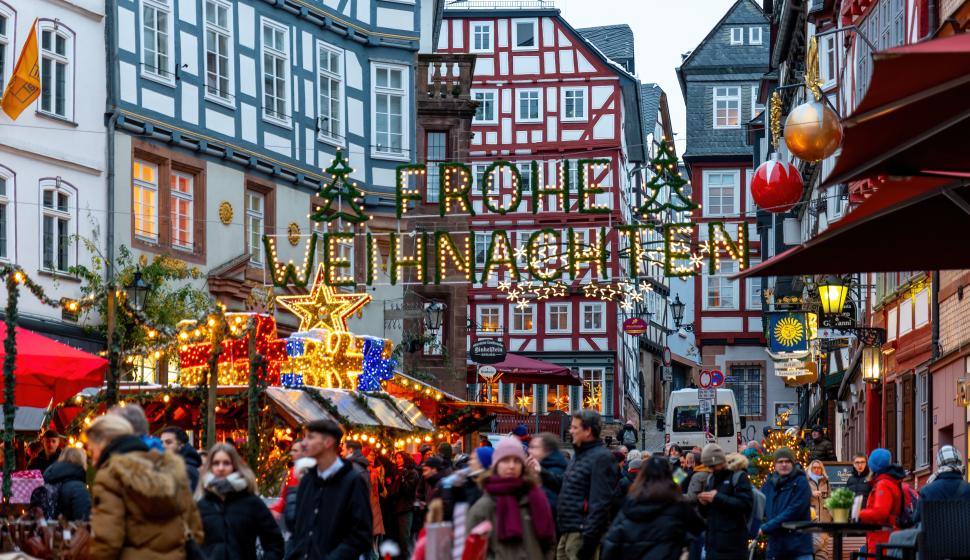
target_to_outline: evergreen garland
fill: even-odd
[[[15,373],[17,346],[16,339],[17,308],[19,296],[19,287],[16,275],[9,274],[5,277],[8,294],[6,310],[4,321],[7,330],[4,342],[5,355],[3,364],[4,394],[3,412],[4,418],[4,431],[3,435],[4,449],[4,456],[2,494],[3,502],[8,504],[11,494],[11,476],[15,463],[15,445],[14,422],[17,407],[14,402],[15,394]]]

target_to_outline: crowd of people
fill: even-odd
[[[45,431],[34,466],[43,466],[44,486],[33,492],[30,509],[38,516],[90,522],[89,558],[124,558],[240,560],[353,559],[385,557],[437,560],[461,558],[465,545],[477,538],[487,543],[487,557],[497,560],[540,559],[577,560],[600,559],[748,559],[750,547],[766,541],[768,559],[804,560],[827,557],[827,539],[786,529],[786,522],[832,519],[824,503],[833,490],[820,457],[799,465],[794,449],[780,448],[772,454],[773,471],[759,489],[752,482],[751,448],[730,454],[715,444],[685,450],[674,444],[656,456],[637,449],[632,436],[621,437],[615,450],[603,443],[601,416],[590,410],[571,416],[569,451],[553,433],[530,436],[523,426],[493,446],[486,438],[470,455],[457,455],[449,443],[422,446],[417,457],[401,450],[389,456],[343,438],[341,426],[329,420],[312,421],[290,451],[292,465],[275,501],[262,498],[278,489],[258,488],[254,473],[231,443],[219,443],[201,453],[193,448],[184,429],[169,426],[152,437],[142,409],[133,405],[115,408],[86,427],[87,454],[76,448],[61,449],[58,434]],[[970,500],[962,456],[950,445],[939,448],[936,473],[917,495],[903,480],[906,474],[886,449],[856,455],[845,487],[861,498],[858,520],[888,527],[867,535],[866,550],[888,541],[891,532],[918,524],[921,504],[938,500]],[[813,433],[816,455],[828,453],[827,446]],[[96,473],[89,492],[86,479],[89,458]]]

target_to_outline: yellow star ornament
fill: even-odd
[[[320,264],[317,271],[313,285],[309,294],[305,295],[283,296],[277,296],[277,303],[293,313],[300,319],[299,331],[306,331],[316,328],[326,329],[333,332],[347,332],[346,320],[372,300],[371,296],[367,294],[353,293],[341,293],[325,283],[324,265]]]

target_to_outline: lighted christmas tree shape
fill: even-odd
[[[679,173],[677,160],[674,147],[665,139],[661,141],[656,156],[650,161],[650,167],[654,174],[645,186],[647,190],[645,202],[639,207],[638,212],[645,217],[667,210],[678,212],[691,211],[697,209],[698,205],[691,201],[689,195],[683,191],[688,181]],[[669,199],[665,201],[661,199],[665,188],[669,189]]]
[[[353,170],[349,165],[348,160],[342,155],[342,150],[338,148],[332,163],[324,171],[332,176],[330,183],[317,194],[323,201],[322,205],[311,215],[311,219],[316,222],[329,222],[342,219],[350,223],[357,224],[367,221],[368,217],[364,212],[362,203],[364,194],[349,177]]]

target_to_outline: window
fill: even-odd
[[[152,243],[158,243],[158,219],[159,211],[158,206],[159,196],[158,165],[136,159],[133,163],[132,177],[133,181],[133,197],[134,231],[136,236]]]
[[[285,123],[289,123],[288,102],[289,43],[288,29],[275,23],[264,20],[262,24],[263,100],[264,117],[274,121]]]
[[[536,306],[533,304],[527,304],[523,305],[517,304],[511,307],[511,327],[510,332],[517,333],[529,333],[534,334],[536,331],[535,317],[536,319]]]
[[[763,387],[761,366],[734,366],[730,368],[731,380],[727,385],[734,391],[739,410],[739,415],[749,417],[763,417],[762,402],[762,395]]]
[[[538,48],[537,33],[538,23],[536,19],[520,19],[516,20],[512,20],[512,50],[534,50]]]
[[[477,307],[477,317],[478,333],[497,333],[502,332],[503,328],[502,323],[502,310],[501,306],[487,305],[481,305]]]
[[[489,232],[474,232],[474,257],[475,265],[479,267],[484,266],[487,259],[491,236]]]
[[[738,215],[739,205],[739,186],[740,174],[738,170],[720,171],[711,171],[705,170],[703,176],[704,183],[703,188],[704,199],[703,208],[703,215],[710,217]]]
[[[428,132],[426,135],[426,147],[427,153],[426,194],[425,201],[429,203],[438,203],[440,196],[440,172],[439,163],[447,161],[447,140],[448,136],[447,132]]]
[[[255,266],[262,266],[264,263],[264,255],[262,239],[265,232],[265,226],[266,198],[265,194],[252,190],[246,190],[246,206],[245,213],[246,227],[250,256],[250,263]]]
[[[527,197],[532,190],[532,162],[521,162],[516,164],[516,166],[519,171],[521,179],[520,185],[523,193]],[[522,245],[529,240],[527,237]]]
[[[906,298],[901,301],[899,307],[899,335],[901,336],[910,332],[913,328],[913,303],[912,299]]]
[[[897,335],[897,328],[898,308],[894,307],[889,309],[887,313],[887,339],[891,341],[895,339]]]
[[[819,58],[820,78],[824,83],[824,87],[829,87],[835,84],[838,67],[837,54],[837,44],[835,35],[829,35],[821,38],[819,44]]]
[[[755,26],[749,28],[749,44],[754,45],[762,45],[763,28]]]
[[[342,143],[343,135],[343,100],[344,96],[343,73],[343,62],[344,54],[342,50],[323,43],[318,43],[318,128],[320,137],[335,140]]]
[[[744,28],[739,27],[735,27],[730,29],[730,45],[743,45],[744,41]]]
[[[720,269],[713,275],[706,276],[703,280],[706,286],[705,310],[730,309],[738,309],[737,286],[737,281],[729,278],[738,271],[737,261],[722,259],[720,263]]]
[[[601,368],[580,368],[580,377],[582,382],[583,400],[581,408],[594,410],[606,416],[612,415],[612,392],[611,383],[608,382],[605,369]]]
[[[927,370],[916,374],[916,407],[917,405],[915,428],[916,435],[915,442],[915,463],[917,468],[920,468],[929,466],[930,450],[931,445],[929,431],[929,397],[930,393],[929,374]]]
[[[520,89],[516,90],[517,100],[517,109],[516,118],[517,122],[539,122],[541,115],[541,90],[537,89]]]
[[[142,0],[142,75],[174,85],[174,74],[172,70],[173,37],[171,27],[172,9],[168,0]]]
[[[354,257],[354,241],[340,238],[335,238],[330,241],[335,249],[335,258],[350,263],[346,266],[341,266],[337,271],[340,275],[344,275],[355,278]],[[311,221],[310,229],[317,234],[318,238],[316,246],[317,257],[317,262],[323,263],[324,254],[327,250],[323,243],[323,235],[328,232],[335,233],[339,232],[346,233],[354,233],[353,228],[348,227],[342,228],[328,222],[315,222]],[[318,198],[311,206],[315,209],[320,206]]]
[[[497,116],[498,112],[497,101],[497,91],[472,91],[472,99],[479,102],[474,118],[474,122],[480,124],[497,124]]]
[[[11,39],[14,29],[14,20],[11,15],[4,12],[0,12],[0,92],[5,91],[7,71],[12,65],[8,59],[8,54],[12,51],[11,44]]]
[[[605,332],[605,302],[580,302],[580,332]]]
[[[40,59],[40,76],[41,82],[40,111],[45,113],[63,118],[70,118],[71,109],[70,104],[71,76],[72,40],[64,28],[42,27],[40,31],[41,38]]]
[[[406,138],[407,134],[407,79],[406,68],[399,66],[375,65],[373,69],[374,75],[374,105],[375,117],[374,122],[376,142],[375,150],[377,154],[388,155],[398,158],[408,158]]]
[[[547,314],[546,321],[546,333],[571,333],[570,316],[570,304],[566,303],[552,303],[546,305],[546,310]]]
[[[740,87],[714,87],[713,92],[714,98],[713,102],[714,110],[714,128],[740,128]]]
[[[233,42],[232,35],[232,6],[222,0],[205,0],[205,48],[206,94],[215,98],[228,101],[232,98],[232,62],[231,46]]]
[[[579,121],[586,120],[587,116],[586,99],[586,88],[564,88],[562,91],[562,121]]]
[[[471,22],[471,29],[472,39],[470,47],[470,52],[475,53],[481,53],[492,52],[493,48],[493,22]]]
[[[191,174],[180,172],[174,172],[170,174],[171,183],[170,187],[171,199],[171,236],[173,248],[193,251],[193,238],[194,194],[193,190],[194,178]]]
[[[698,405],[684,405],[674,407],[672,432],[703,432],[707,429],[705,425],[706,421],[706,414],[700,414]],[[733,414],[729,405],[717,405],[717,431],[718,437],[729,437],[734,435]]]
[[[0,175],[0,259],[5,260],[9,259],[8,246],[8,207],[10,203],[10,196],[13,191],[12,186],[13,182],[11,178],[5,175]]]
[[[751,105],[752,109],[751,118],[753,119],[758,116],[763,112],[765,108],[764,104],[759,102],[758,95],[759,91],[757,86],[751,86]]]
[[[56,183],[46,185],[42,182],[42,267],[47,271],[67,272],[70,265],[69,256],[71,209],[71,196],[66,190]]]
[[[929,307],[928,290],[924,289],[917,293],[913,296],[914,316],[914,327],[917,328],[921,327],[929,323]]]
[[[905,0],[879,0],[878,5],[874,3],[864,21],[858,25],[859,29],[875,43],[876,49],[880,51],[903,44],[906,40],[905,33]],[[855,61],[856,68],[855,77],[855,103],[859,103],[868,88],[872,72],[872,52],[866,43],[858,35],[855,39],[856,56]]]
[[[758,310],[762,309],[762,290],[763,280],[760,278],[752,278],[746,280],[747,284],[746,289],[748,298],[747,307],[750,310]],[[753,260],[749,263],[753,266],[758,263]]]

